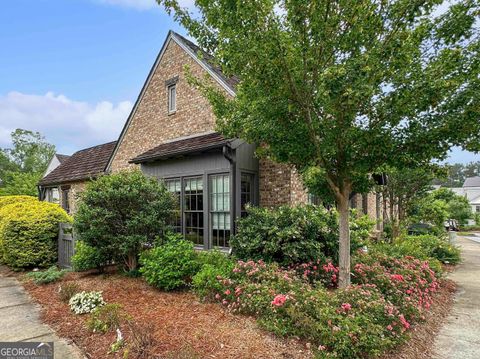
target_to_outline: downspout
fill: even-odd
[[[236,151],[230,147],[230,143],[223,146],[222,151],[223,156],[229,161],[230,165],[230,171],[232,179],[232,186],[231,207],[233,209],[230,221],[231,221],[232,234],[236,234],[235,226],[237,211],[236,204],[237,200],[236,179]]]

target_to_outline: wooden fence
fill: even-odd
[[[71,258],[75,251],[75,237],[71,223],[59,223],[58,248],[58,263],[59,267],[64,268],[71,268]]]

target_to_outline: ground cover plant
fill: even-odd
[[[53,266],[48,269],[44,271],[34,271],[27,274],[27,277],[33,280],[34,283],[38,285],[50,283],[54,282],[58,280],[64,276],[67,271],[65,270],[60,270],[55,266]]]

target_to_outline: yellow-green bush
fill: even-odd
[[[55,204],[34,200],[20,200],[20,201],[8,204],[0,208],[0,257],[4,263],[15,269],[34,267],[48,267],[56,262],[57,254],[57,244],[58,226],[60,222],[71,222],[71,219],[64,210]]]
[[[23,202],[34,202],[38,201],[38,199],[32,196],[22,195],[14,195],[12,196],[0,196],[0,209],[7,205],[12,204]]]

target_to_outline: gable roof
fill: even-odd
[[[58,153],[54,155],[56,156],[60,163],[62,163],[71,156],[68,155],[60,154],[59,155]]]
[[[129,162],[133,163],[142,163],[179,156],[195,153],[203,152],[221,148],[228,142],[223,136],[215,132],[213,133],[203,134],[201,135],[179,139],[172,141],[163,143],[134,158]]]
[[[215,66],[213,57],[200,49],[197,45],[175,32],[170,30],[153,65],[130,113],[117,141],[117,143],[105,167],[105,171],[109,171],[112,162],[133,118],[151,80],[160,62],[170,41],[173,41],[177,44],[188,54],[222,86],[231,96],[235,96],[235,88],[238,82],[238,77],[233,77],[229,78],[222,74],[222,72],[218,66]]]
[[[478,176],[474,177],[472,177],[466,178],[465,183],[464,181],[463,187],[480,187],[480,177]]]
[[[77,151],[71,156],[67,158],[57,167],[51,172],[40,180],[38,184],[42,186],[49,185],[56,185],[68,182],[78,181],[92,178],[104,173],[105,166],[111,155],[116,144],[116,141],[104,144]]]

